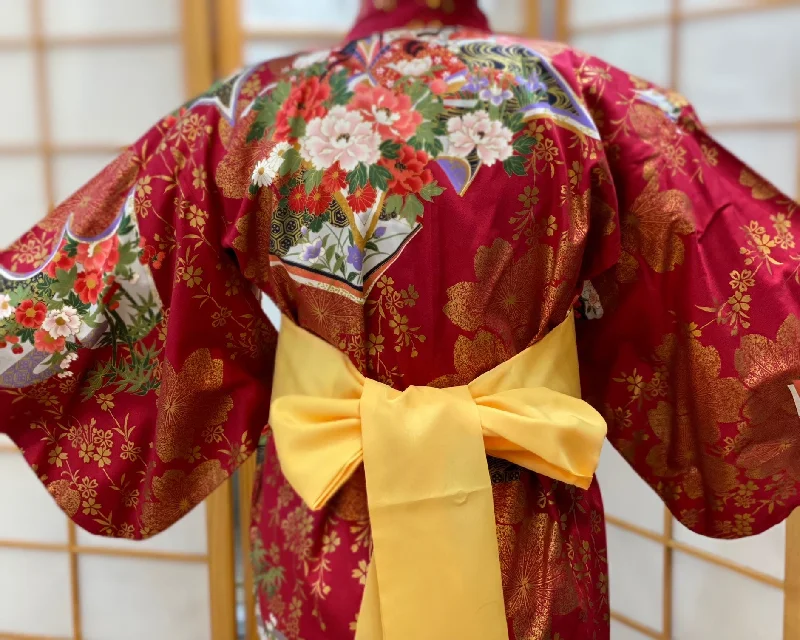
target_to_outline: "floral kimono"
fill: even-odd
[[[364,473],[359,469],[323,508],[309,508],[282,473],[268,419],[278,334],[262,309],[269,298],[288,320],[347,355],[354,371],[396,390],[465,385],[547,337],[570,311],[575,318],[583,398],[603,415],[610,440],[685,526],[702,535],[731,538],[757,534],[786,519],[800,498],[800,325],[800,246],[793,233],[798,205],[714,142],[684,98],[566,46],[492,34],[473,0],[457,2],[365,2],[354,32],[336,49],[265,62],[230,77],[158,123],[107,168],[0,255],[0,429],[12,437],[59,506],[88,532],[136,540],[162,532],[198,504],[252,454],[259,456],[252,525],[253,561],[266,638],[321,640],[353,639],[372,550]],[[610,636],[604,509],[596,481],[585,489],[490,456],[489,460],[508,638],[515,640],[601,640]],[[417,638],[428,638],[421,618]]]

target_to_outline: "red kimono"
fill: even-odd
[[[400,0],[392,13],[366,7],[353,35],[337,49],[267,62],[242,71],[157,124],[115,162],[0,255],[0,429],[11,435],[61,508],[86,530],[109,536],[144,539],[166,529],[204,498],[254,452],[260,459],[252,528],[253,560],[267,638],[334,640],[353,637],[371,546],[363,474],[358,474],[323,511],[311,512],[282,476],[267,423],[277,333],[261,308],[265,294],[292,320],[345,352],[363,374],[401,390],[411,385],[458,386],[471,380],[541,339],[575,307],[584,397],[606,417],[609,439],[687,527],[701,534],[725,538],[757,534],[785,519],[800,501],[800,418],[793,381],[800,380],[800,252],[791,225],[798,206],[712,140],[685,99],[563,45],[492,35],[475,3],[464,1],[459,15]],[[603,507],[597,482],[586,492],[490,458],[509,636],[517,640],[600,640],[610,635]]]

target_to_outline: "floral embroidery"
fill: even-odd
[[[115,350],[124,350],[126,355],[102,375],[107,382],[117,380],[141,385],[152,372],[140,359],[143,355],[127,347],[148,334],[159,323],[161,306],[147,266],[141,260],[142,248],[131,210],[134,195],[132,192],[122,216],[101,238],[91,241],[76,238],[66,229],[56,251],[33,272],[20,279],[14,272],[0,272],[0,343],[0,385],[11,387],[25,387],[56,374],[70,375],[70,364],[75,361],[82,346],[97,347],[110,345]],[[135,371],[136,381],[129,376]]]
[[[502,164],[508,176],[526,176],[537,142],[528,129],[528,123],[545,117],[596,138],[594,126],[568,85],[538,52],[517,44],[485,45],[458,39],[450,29],[436,37],[426,36],[427,55],[408,55],[408,47],[418,42],[414,31],[384,34],[382,47],[375,38],[357,43],[340,52],[321,52],[295,61],[278,82],[256,99],[249,113],[249,141],[267,152],[253,165],[249,197],[258,198],[262,189],[271,189],[273,205],[270,250],[273,264],[280,259],[292,277],[306,285],[323,287],[362,301],[386,269],[422,225],[426,202],[433,202],[450,187],[463,196],[481,168]],[[439,184],[431,168],[435,162],[451,184]]]

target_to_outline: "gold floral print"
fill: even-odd
[[[220,484],[228,477],[218,460],[209,460],[196,466],[189,475],[179,470],[168,470],[163,476],[154,478],[152,484],[152,499],[143,505],[142,522],[153,534],[165,529],[181,518],[204,499]]]
[[[691,217],[691,204],[685,193],[675,189],[660,191],[658,180],[654,178],[650,180],[645,188],[632,204],[628,215],[623,217],[622,226],[622,244],[624,251],[617,268],[617,279],[621,282],[630,282],[636,279],[638,268],[637,256],[642,258],[657,274],[674,270],[676,266],[683,264],[685,253],[684,242],[681,237],[694,232],[694,224]]]
[[[158,397],[155,448],[160,459],[164,462],[190,457],[194,446],[200,444],[202,435],[225,423],[233,406],[233,399],[223,388],[223,361],[212,358],[209,350],[201,349],[189,355],[178,372],[167,360],[163,365],[161,386]]]

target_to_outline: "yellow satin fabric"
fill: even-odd
[[[413,386],[402,393],[361,375],[342,352],[284,318],[278,346],[270,422],[283,474],[312,510],[323,508],[363,461],[374,548],[357,628],[356,640],[503,640],[508,637],[496,536],[492,492],[486,455],[502,458],[546,476],[584,488],[591,484],[607,429],[602,417],[581,399],[574,322],[572,314],[541,341],[463,387],[444,389]]]

